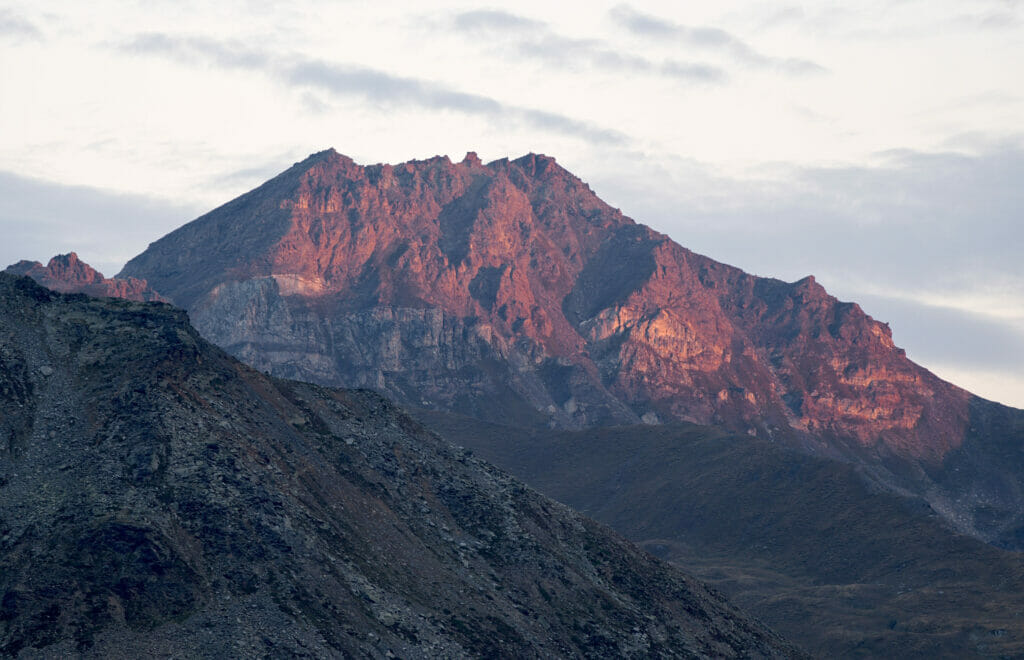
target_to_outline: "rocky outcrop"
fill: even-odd
[[[790,657],[800,652],[680,572],[427,432],[380,396],[366,391],[343,391],[271,378],[244,366],[200,338],[181,311],[169,306],[56,294],[24,278],[0,273],[0,527],[0,656],[9,657]]]
[[[58,255],[52,258],[46,266],[38,262],[23,260],[6,268],[5,272],[17,275],[28,276],[49,289],[65,293],[82,293],[96,297],[111,297],[137,301],[153,301],[166,302],[166,300],[148,286],[147,282],[133,277],[108,279],[80,259],[75,252],[64,255]]]
[[[964,443],[972,436],[998,445],[1013,441],[977,431],[978,407],[990,406],[911,362],[893,343],[888,327],[866,315],[857,305],[836,300],[811,278],[792,283],[756,277],[689,251],[602,202],[587,185],[544,155],[482,163],[471,154],[457,164],[444,157],[395,165],[360,166],[332,150],[315,154],[267,183],[162,238],[127,264],[121,275],[143,278],[185,309],[202,334],[253,365],[276,374],[328,384],[375,388],[408,405],[465,413],[492,421],[567,428],[673,420],[716,424],[743,433],[797,444],[815,452],[868,464],[881,482],[921,491],[952,474],[949,457],[988,451]],[[994,491],[1000,535],[1021,522],[1020,507]],[[961,529],[978,533],[972,504],[949,515]],[[955,503],[955,494],[933,496]]]

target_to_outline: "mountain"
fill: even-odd
[[[893,490],[923,497],[955,528],[996,544],[1024,548],[1024,413],[976,397],[914,364],[894,345],[888,327],[866,315],[856,304],[836,301],[811,276],[794,283],[756,277],[692,252],[603,203],[588,186],[548,157],[535,154],[484,164],[472,153],[457,164],[443,157],[394,165],[361,166],[330,149],[309,157],[261,186],[165,236],[127,264],[120,276],[141,278],[186,310],[201,334],[249,364],[276,375],[326,384],[375,388],[407,406],[454,412],[518,426],[576,428],[622,424],[680,422],[710,424],[862,465],[873,480]]]
[[[182,312],[170,306],[55,294],[25,278],[0,273],[0,639],[3,657],[619,657],[789,657],[800,652],[693,580],[615,535],[430,434],[379,395],[273,379],[242,365],[199,337]]]
[[[949,531],[939,516],[921,501],[888,493],[865,481],[856,466],[806,454],[766,440],[688,424],[561,431],[496,426],[446,412],[419,413],[427,425],[545,493],[610,526],[648,550],[679,565],[724,592],[727,597],[817,657],[947,658],[1024,657],[1024,556]]]
[[[61,292],[83,293],[97,297],[113,297],[136,301],[152,301],[167,302],[164,298],[150,288],[145,280],[130,277],[109,279],[79,259],[75,252],[64,255],[58,255],[52,258],[45,267],[39,262],[23,260],[6,268],[5,272],[17,275],[28,276],[49,289]]]

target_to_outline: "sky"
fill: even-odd
[[[519,2],[513,3],[348,1],[80,2],[36,1],[0,4],[0,267],[24,259],[43,261],[71,250],[109,276],[160,236],[263,182],[311,153],[332,147],[364,164],[477,153],[486,161],[534,152],[552,155],[614,207],[699,252],[756,274],[794,281],[812,273],[833,294],[891,325],[896,344],[935,373],[989,399],[1024,407],[1024,0],[863,0],[859,2]]]

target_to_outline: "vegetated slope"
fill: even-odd
[[[435,437],[373,392],[336,390],[265,377],[200,339],[183,312],[170,306],[54,294],[24,277],[0,276],[0,655],[24,657],[199,657],[435,657],[788,656],[798,652],[691,579],[604,529]]]
[[[28,276],[44,286],[56,291],[68,293],[83,293],[97,297],[113,297],[137,301],[167,301],[151,288],[145,280],[134,278],[107,278],[80,259],[76,253],[72,252],[68,254],[53,256],[45,267],[39,262],[23,260],[7,267],[4,271],[12,274]]]
[[[872,487],[853,466],[802,454],[763,440],[733,436],[713,428],[690,425],[640,426],[568,431],[527,430],[487,425],[468,417],[422,411],[416,415],[440,433],[459,442],[548,495],[606,523],[633,540],[720,588],[733,600],[818,657],[1020,657],[1024,651],[1024,555],[991,546],[947,530],[942,521],[920,498],[902,498]]]
[[[263,185],[163,237],[127,264],[121,275],[143,278],[184,308],[203,335],[249,364],[277,375],[322,383],[374,388],[404,403],[518,425],[576,428],[599,425],[685,421],[717,425],[763,438],[775,438],[870,467],[874,479],[924,495],[957,528],[993,543],[1019,547],[1024,540],[1024,414],[975,397],[909,361],[893,344],[888,327],[871,319],[856,304],[838,302],[810,277],[791,284],[757,277],[693,253],[606,205],[581,181],[548,157],[535,155],[483,164],[471,153],[459,164],[442,157],[396,165],[361,166],[331,150],[313,155]]]

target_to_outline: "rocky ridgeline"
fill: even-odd
[[[100,273],[81,260],[75,252],[53,257],[45,267],[39,262],[23,260],[6,268],[6,272],[17,275],[28,276],[51,290],[68,293],[82,293],[96,297],[113,297],[136,301],[150,301],[167,302],[164,298],[150,288],[147,282],[133,277],[123,278],[106,278]]]
[[[170,306],[55,294],[24,278],[0,273],[0,655],[29,657],[285,657],[622,657],[790,657],[799,653],[696,582],[605,530],[430,434],[378,395],[273,379],[242,365],[199,337],[183,312]]]
[[[837,302],[810,278],[793,284],[758,278],[692,253],[603,203],[585,184],[544,155],[483,164],[472,154],[459,164],[445,158],[363,167],[331,150],[313,156],[269,182],[159,240],[126,265],[122,275],[148,279],[155,288],[186,309],[203,335],[264,370],[321,383],[378,388],[402,403],[565,428],[674,420],[715,423],[760,436],[837,437],[856,445],[936,460],[961,443],[967,422],[967,394],[911,363],[893,344],[888,328],[865,315],[856,305]]]

